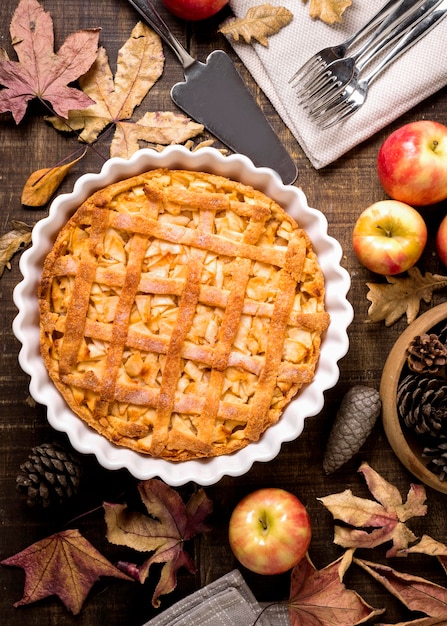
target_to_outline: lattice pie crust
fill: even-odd
[[[59,234],[54,247],[45,260],[39,294],[41,314],[41,351],[50,376],[73,412],[112,442],[151,456],[178,461],[229,454],[257,440],[267,428],[278,420],[285,406],[305,383],[312,381],[322,338],[330,319],[324,308],[324,279],[308,236],[276,202],[250,187],[219,176],[188,171],[159,169],[113,184],[95,193],[83,203]]]

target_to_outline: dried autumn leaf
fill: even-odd
[[[447,545],[444,544],[434,539],[427,535],[423,535],[418,543],[398,553],[405,555],[413,553],[418,553],[437,557],[445,572],[447,573]]]
[[[320,19],[327,24],[331,25],[342,21],[342,16],[345,10],[352,5],[352,0],[310,0],[309,12],[311,19]],[[305,4],[307,0],[302,0]]]
[[[140,552],[154,552],[142,565],[120,562],[119,567],[142,583],[147,579],[152,563],[164,563],[159,580],[152,598],[152,603],[156,608],[160,603],[159,597],[168,593],[175,589],[177,571],[182,565],[194,574],[196,569],[193,561],[184,549],[184,543],[199,533],[209,530],[205,520],[212,510],[212,503],[201,488],[192,495],[186,506],[176,491],[157,479],[150,479],[140,483],[138,489],[143,502],[151,517],[138,512],[129,511],[126,505],[104,504],[108,540],[113,544],[124,545]]]
[[[160,144],[165,146],[171,144],[182,143],[193,137],[203,132],[204,127],[181,114],[170,112],[147,112],[140,120],[135,123],[121,122],[117,125],[115,134],[110,149],[110,156],[120,156],[124,158],[129,158],[133,153],[139,149],[139,140],[149,143]]]
[[[67,119],[69,109],[82,109],[92,104],[92,99],[80,90],[67,85],[87,72],[95,60],[100,29],[86,29],[70,34],[56,53],[54,51],[54,38],[52,18],[36,0],[21,0],[13,16],[10,27],[10,35],[19,62],[6,59],[0,61],[0,82],[5,88],[0,91],[0,112],[11,111],[17,124],[21,121],[26,111],[27,103],[34,98],[49,102],[57,114]]]
[[[85,150],[82,155],[68,163],[50,168],[39,169],[32,173],[26,182],[22,191],[21,202],[24,206],[33,207],[38,207],[43,206],[48,202],[60,185],[68,173],[75,164],[82,159],[85,154]]]
[[[447,287],[447,276],[428,273],[423,276],[417,267],[409,268],[407,277],[386,276],[388,283],[366,283],[369,291],[366,297],[371,303],[368,312],[367,322],[378,322],[384,320],[386,326],[390,326],[406,313],[408,325],[414,320],[419,312],[421,300],[430,303],[434,291]]]
[[[15,603],[15,607],[31,603],[52,595],[57,595],[67,608],[74,614],[78,614],[93,584],[102,576],[109,576],[129,580],[133,580],[113,565],[98,552],[77,530],[68,530],[51,535],[47,538],[33,544],[19,553],[2,561],[1,564],[23,568],[26,574],[24,594],[21,600]]]
[[[234,18],[225,23],[218,31],[222,33],[226,36],[231,36],[236,42],[242,37],[245,43],[249,44],[253,38],[264,46],[268,48],[268,37],[275,34],[292,21],[293,15],[287,8],[279,6],[273,6],[269,4],[264,4],[249,8],[244,18]]]
[[[407,548],[410,542],[416,541],[416,537],[413,533],[404,523],[414,516],[425,516],[427,509],[425,504],[426,496],[425,488],[421,485],[411,485],[405,504],[397,488],[385,480],[366,463],[363,463],[359,470],[364,476],[371,494],[375,497],[376,501],[354,496],[350,489],[318,499],[331,513],[335,519],[343,522],[349,526],[335,526],[334,543],[346,548],[373,548],[392,540],[393,546],[386,553],[387,557],[396,556],[399,550]]]
[[[370,574],[375,580],[379,582],[390,592],[396,597],[411,611],[418,611],[424,613],[429,617],[442,618],[447,619],[447,589],[423,578],[408,574],[399,572],[388,566],[367,561],[355,558],[354,562]]]
[[[355,592],[346,588],[339,575],[339,560],[335,561],[321,570],[316,569],[307,556],[292,570],[291,579],[290,596],[288,604],[288,609],[291,626],[308,626],[312,624],[320,626],[352,626],[363,623],[373,617],[383,613],[383,609],[374,609],[368,604]]]
[[[32,226],[20,221],[12,221],[13,230],[0,236],[0,278],[6,268],[10,269],[10,259],[20,250],[22,250],[31,244],[32,230]]]
[[[381,623],[376,626],[446,626],[446,621],[442,618],[438,618],[424,617],[419,619],[402,622],[391,624]]]
[[[142,22],[138,22],[132,31],[131,35],[119,51],[115,76],[113,76],[105,49],[100,48],[96,61],[89,72],[79,81],[82,88],[95,100],[96,104],[82,111],[70,111],[68,125],[58,118],[47,118],[58,131],[80,131],[79,140],[92,144],[109,124],[115,124],[115,132],[110,149],[110,157],[117,156],[128,158],[139,148],[138,141],[156,142],[160,139],[168,144],[182,142],[203,132],[204,127],[179,114],[147,113],[135,124],[127,121],[132,117],[134,111],[161,75],[163,71],[164,59],[161,41],[158,35]]]

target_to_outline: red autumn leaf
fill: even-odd
[[[288,607],[291,626],[352,626],[363,623],[373,617],[381,614],[385,610],[372,608],[355,592],[346,588],[341,580],[339,568],[341,559],[335,561],[321,570],[316,569],[307,556],[292,570],[290,595]]]
[[[2,561],[1,565],[15,566],[25,569],[26,578],[23,598],[14,604],[15,607],[31,603],[52,595],[57,595],[68,609],[74,614],[78,614],[93,584],[102,576],[109,576],[132,580],[124,573],[114,566],[97,551],[77,530],[68,530],[51,535],[47,538],[33,544],[19,553]]]
[[[423,516],[427,513],[425,488],[421,485],[411,485],[405,503],[396,487],[385,480],[366,463],[363,463],[359,470],[364,476],[371,494],[375,497],[376,501],[366,499],[354,496],[350,489],[318,499],[332,514],[335,519],[342,521],[350,527],[335,526],[334,543],[346,548],[373,548],[389,541],[393,542],[392,548],[385,553],[387,557],[396,556],[399,550],[405,549],[409,544],[417,539],[410,529],[405,525],[406,521],[415,516]]]
[[[13,16],[10,26],[10,33],[13,45],[19,62],[7,59],[0,61],[0,82],[5,88],[0,91],[0,112],[11,111],[15,121],[19,124],[25,114],[28,101],[36,98],[49,102],[59,116],[67,118],[69,109],[83,109],[93,104],[93,100],[80,90],[67,85],[87,72],[96,57],[100,28],[81,30],[68,36],[56,54],[54,50],[54,38],[52,18],[36,0],[21,0]]]
[[[148,578],[151,565],[155,563],[164,563],[159,580],[153,595],[152,602],[153,606],[160,606],[159,597],[175,590],[177,571],[183,565],[193,574],[196,570],[194,563],[184,549],[184,543],[199,533],[210,530],[205,520],[212,511],[212,503],[200,488],[185,505],[178,493],[160,480],[152,479],[139,483],[139,493],[150,516],[134,511],[129,511],[126,505],[104,504],[108,540],[112,543],[129,547],[140,552],[154,552],[142,565],[120,562],[119,567],[142,583]]]
[[[423,578],[404,573],[399,572],[388,566],[367,561],[355,558],[354,562],[359,565],[396,597],[411,611],[418,611],[424,613],[429,617],[440,618],[447,619],[447,588],[443,587]]]

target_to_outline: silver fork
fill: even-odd
[[[407,13],[419,5],[423,0],[395,0],[389,2],[362,28],[351,38],[338,46],[323,49],[308,60],[292,77],[289,82],[293,88],[297,88],[297,96],[303,96],[319,79],[330,80],[331,75],[330,68],[332,63],[346,57],[347,53],[370,31],[375,29],[372,34],[362,46],[355,56],[358,57],[383,35],[387,34]]]
[[[386,36],[361,54],[332,63],[330,68],[332,75],[330,81],[326,84],[316,85],[300,102],[303,107],[307,109],[311,117],[317,118],[327,107],[331,105],[349,84],[357,80],[360,74],[376,55],[380,53],[404,34],[438,6],[444,0],[425,0],[416,10],[409,14]]]
[[[372,18],[353,35],[342,43],[338,45],[322,49],[306,61],[295,73],[290,79],[289,82],[293,87],[297,85],[304,76],[309,76],[315,72],[327,67],[332,62],[344,57],[348,51],[352,48],[367,34],[380,23],[401,0],[389,0]]]
[[[447,0],[442,0],[440,7],[422,20],[406,33],[402,38],[366,77],[362,81],[354,80],[346,86],[345,90],[336,104],[328,108],[325,114],[318,120],[322,128],[326,129],[331,127],[352,115],[363,105],[366,100],[369,86],[378,75],[412,45],[428,33],[447,13]]]
[[[299,93],[299,101],[302,106],[309,108],[322,105],[328,98],[332,98],[342,91],[346,84],[352,79],[359,69],[365,67],[374,55],[383,49],[408,29],[414,25],[443,0],[424,0],[418,5],[408,0],[404,1],[381,25],[356,54],[333,62],[322,75],[305,84]]]

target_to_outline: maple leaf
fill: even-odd
[[[273,6],[269,4],[264,4],[249,8],[244,18],[234,18],[225,23],[218,31],[222,33],[226,36],[231,36],[235,41],[239,41],[240,37],[248,44],[254,39],[264,46],[268,48],[268,37],[275,34],[292,21],[293,15],[287,8],[279,6]]]
[[[15,603],[15,607],[31,603],[52,595],[57,595],[68,609],[74,614],[78,614],[93,584],[102,576],[110,576],[132,581],[130,577],[114,566],[104,557],[76,530],[66,530],[52,535],[33,544],[19,553],[2,561],[1,564],[23,568],[26,574],[24,594],[21,600]]]
[[[368,312],[368,322],[376,322],[384,320],[386,326],[390,326],[406,313],[408,325],[418,316],[421,300],[430,303],[434,291],[447,287],[447,276],[428,273],[423,276],[417,267],[409,268],[407,277],[396,277],[390,276],[386,277],[388,283],[366,283],[369,289],[367,298],[371,303]]]
[[[376,501],[354,496],[350,490],[317,499],[331,512],[335,519],[345,522],[349,527],[335,526],[334,543],[346,548],[373,548],[392,540],[393,546],[386,553],[387,557],[396,556],[399,550],[405,549],[409,544],[417,539],[411,530],[405,525],[406,521],[415,516],[423,516],[427,513],[425,488],[421,485],[411,485],[405,504],[397,488],[385,480],[366,463],[363,463],[359,470],[364,476],[371,494],[375,497]],[[370,533],[364,528],[373,529]]]
[[[52,117],[46,118],[58,131],[81,131],[78,138],[85,143],[93,143],[104,129],[111,124],[115,124],[115,134],[111,143],[110,156],[120,156],[128,159],[139,147],[138,140],[157,142],[159,136],[164,133],[163,142],[168,143],[178,143],[203,132],[204,127],[191,121],[182,115],[155,113],[147,114],[135,124],[125,121],[131,118],[135,109],[162,74],[164,63],[163,49],[159,36],[144,23],[138,22],[133,29],[131,35],[119,51],[115,76],[112,74],[106,50],[100,48],[95,62],[88,73],[80,79],[79,85],[96,103],[83,111],[70,110],[68,122]],[[151,128],[151,123],[155,124],[155,128]]]
[[[13,230],[0,236],[0,278],[4,271],[5,267],[10,269],[10,260],[19,250],[23,250],[30,245],[32,236],[32,226],[20,221],[12,221]]]
[[[340,579],[339,569],[340,559],[330,564],[321,570],[317,570],[311,562],[307,555],[292,571],[291,576],[290,596],[288,604],[288,609],[291,626],[343,626],[353,626],[364,622],[373,617],[383,613],[383,609],[374,609],[368,604],[355,592],[348,589]]]
[[[352,0],[310,0],[309,12],[311,19],[320,19],[327,24],[331,25],[342,21],[342,16],[345,10],[352,5]],[[305,4],[307,0],[302,0]]]
[[[423,578],[408,574],[399,572],[388,566],[358,559],[354,559],[354,562],[370,574],[375,580],[379,582],[390,592],[396,597],[411,611],[418,611],[424,613],[429,617],[442,618],[447,619],[447,589]]]
[[[87,71],[95,60],[100,28],[81,30],[68,36],[56,54],[54,50],[54,39],[52,18],[36,0],[21,0],[13,15],[10,27],[10,34],[18,62],[7,59],[0,60],[0,84],[5,87],[0,93],[0,112],[11,111],[17,125],[25,115],[28,102],[35,98],[49,102],[57,114],[66,118],[70,109],[82,109],[92,104],[92,99],[80,90],[68,85]]]
[[[158,479],[150,479],[140,483],[138,489],[142,500],[150,516],[134,511],[129,511],[126,505],[104,503],[107,537],[111,543],[126,546],[141,552],[154,552],[142,565],[120,562],[119,567],[142,583],[147,579],[152,563],[164,563],[159,580],[153,595],[152,603],[155,608],[160,604],[159,597],[171,592],[175,588],[177,571],[183,565],[193,574],[196,570],[194,563],[184,549],[184,543],[199,533],[209,530],[205,520],[212,511],[212,503],[200,488],[185,505],[177,492]]]

